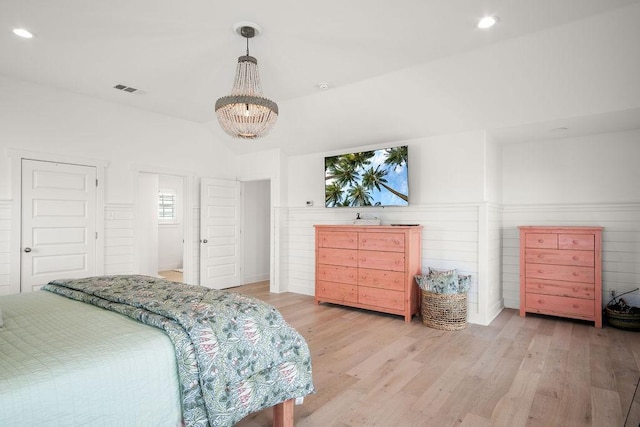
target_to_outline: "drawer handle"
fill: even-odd
[[[544,243],[544,240],[542,239],[538,239],[539,244],[540,243]]]
[[[577,244],[580,242],[577,240],[573,240],[573,244]]]
[[[578,259],[579,261],[579,257],[577,256],[573,256],[573,260],[577,261]]]
[[[538,300],[539,305],[540,304],[544,304],[544,300]]]
[[[577,304],[573,304],[573,308],[579,309],[577,308],[581,307]]]
[[[545,272],[542,270],[538,270],[538,274],[539,273],[541,274]]]
[[[571,274],[575,277],[579,276],[579,273],[578,272],[574,272]]]
[[[538,257],[539,258],[541,259],[545,257],[544,256],[543,254],[539,254]]]

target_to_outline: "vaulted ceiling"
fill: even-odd
[[[498,141],[509,142],[640,127],[640,24],[640,0],[402,0],[390,1],[364,0],[309,2],[286,0],[232,2],[148,0],[87,1],[83,0],[3,0],[0,4],[0,74],[178,118],[203,123],[210,128],[214,137],[239,154],[277,147],[289,153],[302,154],[486,128]],[[245,53],[245,41],[231,27],[242,20],[260,24],[263,33],[250,41],[250,53],[258,59],[264,94],[280,104],[279,122],[269,136],[253,141],[234,140],[218,129],[213,108],[216,99],[230,93],[237,57]],[[499,15],[500,23],[489,31],[476,28],[477,20],[486,14]],[[18,26],[28,29],[37,36],[31,40],[19,39],[10,31]],[[118,83],[139,89],[132,94],[112,88]],[[329,83],[329,90],[320,90],[319,83]]]

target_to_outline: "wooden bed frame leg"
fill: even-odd
[[[273,413],[273,427],[293,427],[294,423],[294,405],[295,399],[289,399],[274,406]]]

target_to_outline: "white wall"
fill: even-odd
[[[305,206],[305,201],[314,200],[314,206],[324,207],[324,156],[404,145],[408,145],[409,157],[409,193],[410,205],[421,205],[431,203],[475,203],[485,201],[484,191],[485,173],[483,160],[485,156],[484,132],[477,131],[459,134],[397,142],[391,142],[380,145],[356,147],[338,152],[322,153],[304,156],[293,156],[288,158],[288,173],[290,177],[288,189],[288,206]],[[380,208],[372,207],[371,211],[381,212]]]
[[[236,172],[236,158],[226,147],[213,139],[210,132],[204,125],[168,117],[6,77],[0,75],[0,185],[0,201],[6,206],[12,206],[18,202],[19,194],[12,194],[11,165],[8,151],[54,154],[58,157],[66,157],[94,159],[105,164],[105,182],[100,183],[105,190],[105,234],[104,247],[105,261],[104,272],[108,274],[135,273],[139,250],[136,246],[136,230],[137,176],[140,169],[164,172],[174,171],[178,174],[233,179]],[[0,288],[10,281],[11,274],[19,270],[19,265],[11,260],[11,254],[0,250]],[[0,247],[11,248],[20,243],[11,240],[10,233],[1,234],[2,226],[9,230],[19,227],[20,218],[5,214],[0,225]],[[196,224],[199,217],[198,197],[193,197],[194,204],[189,207]],[[197,244],[193,249],[196,269],[199,248]],[[194,180],[193,194],[197,194],[198,181]],[[190,237],[196,237],[199,233],[195,232]]]
[[[506,306],[517,308],[519,300],[516,226],[530,224],[589,224],[605,226],[603,249],[605,302],[610,288],[620,292],[637,287],[640,281],[640,173],[636,163],[640,157],[640,131],[627,132],[499,146],[481,131],[352,148],[379,148],[383,146],[410,145],[410,207],[401,209],[371,208],[386,222],[415,222],[424,224],[422,266],[457,268],[474,277],[470,298],[470,321],[481,323],[490,320],[502,285]],[[130,273],[135,270],[136,238],[137,171],[140,165],[149,165],[149,169],[182,171],[196,178],[190,192],[194,201],[198,200],[198,176],[245,180],[271,179],[273,271],[281,290],[313,294],[314,272],[313,223],[346,223],[356,214],[354,209],[324,209],[323,157],[340,152],[285,157],[278,149],[235,158],[223,145],[215,142],[205,126],[117,105],[0,76],[0,268],[0,287],[8,282],[13,265],[7,248],[12,247],[10,230],[19,225],[19,219],[11,216],[14,199],[7,149],[87,157],[105,162],[105,274]],[[196,201],[190,208],[193,223],[192,236],[195,267],[199,256],[198,233],[199,206]],[[304,206],[309,199],[314,201],[313,208]]]
[[[503,196],[502,167],[502,146],[495,141],[490,134],[485,134],[484,170],[486,175],[485,180],[485,186],[484,190],[485,196],[485,202],[501,204]]]
[[[487,203],[480,206],[479,223],[478,227],[479,233],[479,266],[478,281],[484,286],[483,291],[478,293],[478,316],[482,324],[488,324],[503,309],[502,258],[502,208],[501,204],[502,198],[502,165],[501,148],[492,138],[490,134],[485,134],[484,145],[485,149],[483,158],[485,178],[484,183],[484,199]]]
[[[603,226],[603,302],[609,302],[609,290],[614,289],[619,293],[636,288],[640,285],[640,169],[637,164],[640,159],[640,130],[547,141],[532,141],[527,143],[502,146],[503,188],[504,193],[503,232],[503,275],[505,306],[519,308],[519,280],[518,225],[586,225]],[[640,306],[640,292],[624,297],[634,305]]]
[[[498,314],[502,307],[499,272],[495,266],[499,251],[499,211],[486,203],[487,185],[497,185],[496,173],[487,173],[485,163],[499,164],[498,150],[494,145],[488,153],[485,132],[470,132],[460,134],[390,143],[383,145],[355,147],[353,151],[404,145],[408,145],[409,157],[409,182],[410,206],[401,208],[324,208],[324,157],[345,152],[320,153],[304,156],[292,156],[287,159],[288,191],[288,206],[277,210],[281,231],[280,238],[282,247],[280,261],[283,282],[289,291],[313,295],[315,268],[314,224],[349,224],[357,213],[379,216],[383,223],[418,223],[424,226],[422,240],[422,267],[457,268],[462,274],[472,274],[472,285],[469,294],[469,322],[487,324]],[[308,200],[315,202],[313,207],[305,207]],[[493,289],[488,286],[487,280],[493,280]],[[498,194],[494,189],[490,194]]]
[[[267,180],[243,182],[242,190],[243,208],[243,262],[243,283],[252,283],[270,279],[270,248],[271,244],[270,237],[271,212],[270,199],[270,190],[271,182]]]
[[[601,203],[640,202],[640,168],[637,164],[640,160],[640,132],[636,131],[622,132],[546,141],[532,141],[528,143],[507,145],[503,145],[503,195],[505,204]]]
[[[82,156],[108,161],[109,165],[106,171],[106,203],[132,203],[135,197],[135,176],[133,171],[136,165],[152,165],[159,168],[168,168],[179,171],[187,171],[197,176],[213,176],[221,178],[232,178],[235,174],[235,156],[223,145],[212,140],[210,132],[203,125],[122,106],[75,94],[32,84],[0,76],[0,148]],[[0,198],[11,198],[7,156],[0,156]]]

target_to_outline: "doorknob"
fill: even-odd
[[[32,251],[33,250],[29,247],[25,247],[27,248],[24,248],[24,252],[28,253]]]
[[[203,239],[202,241],[201,239],[201,243],[208,243],[208,240],[207,239]]]

